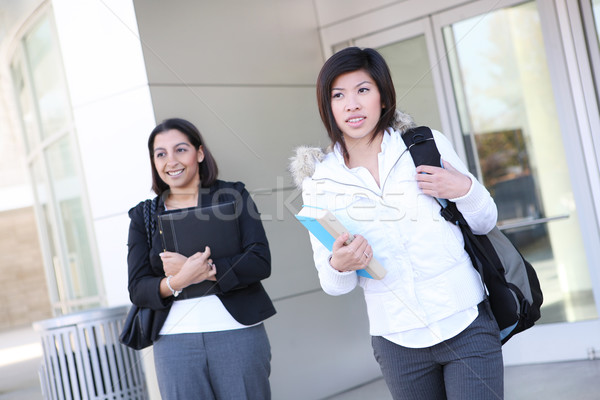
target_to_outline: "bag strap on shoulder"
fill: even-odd
[[[156,213],[158,201],[158,196],[152,199],[148,199],[144,201],[143,208],[143,212],[144,222],[146,233],[148,247],[151,248],[152,238],[156,229],[156,222],[154,216]]]
[[[402,134],[402,138],[413,159],[415,166],[423,165],[427,165],[439,167],[443,167],[440,154],[434,139],[433,134],[430,128],[426,126],[421,126],[407,130]],[[462,216],[456,207],[449,206],[450,202],[445,199],[435,198],[441,208],[440,213],[444,219],[457,225],[459,220]]]
[[[469,255],[472,261],[474,266],[480,274],[483,282],[484,275],[482,267],[481,258],[485,258],[489,265],[496,265],[493,271],[500,276],[497,263],[490,259],[488,253],[478,241],[461,212],[457,208],[456,204],[446,199],[435,198],[441,208],[440,215],[447,221],[459,227],[465,239],[465,249]],[[414,162],[415,166],[424,165],[443,167],[440,154],[434,139],[433,134],[430,128],[425,126],[420,126],[406,131],[402,136],[403,140],[409,151]]]
[[[413,159],[415,166],[424,165],[434,166],[443,168],[441,157],[430,128],[425,126],[421,126],[409,130],[404,133],[402,137]],[[445,220],[460,226],[465,225],[468,229],[468,224],[454,203],[446,199],[439,198],[435,198],[441,207],[440,214]]]

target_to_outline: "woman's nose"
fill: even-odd
[[[353,111],[359,109],[360,107],[359,103],[354,101],[349,101],[346,106],[346,110],[349,111]]]
[[[175,164],[177,162],[175,154],[170,154],[170,153],[166,155],[166,162],[168,165]]]

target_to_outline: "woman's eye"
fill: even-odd
[[[181,147],[183,148],[178,148],[176,151],[181,153],[182,152],[188,151],[186,150],[188,149]]]
[[[157,152],[159,153],[155,153],[155,158],[161,158],[165,156],[165,153],[163,152]]]
[[[369,89],[367,88],[361,88],[357,91],[360,93],[365,93],[369,91]]]
[[[334,93],[332,96],[333,99],[338,99],[342,97],[342,93]]]

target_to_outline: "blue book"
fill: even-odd
[[[307,206],[303,206],[300,212],[295,216],[325,247],[331,251],[334,243],[337,238],[344,233],[349,233],[349,238],[345,244],[350,244],[354,237],[337,219],[329,210]],[[386,271],[382,265],[373,257],[368,265],[363,269],[356,271],[358,275],[372,279],[380,280],[386,275]]]

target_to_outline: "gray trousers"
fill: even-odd
[[[154,344],[155,367],[162,400],[190,400],[194,399],[209,400],[267,400],[271,398],[269,379],[271,354],[270,345],[264,325],[260,324],[254,327],[218,332],[165,335],[161,336]]]
[[[375,357],[380,366],[385,380],[394,400],[413,400],[417,399],[438,400],[450,399],[455,400],[503,400],[503,379],[504,375],[502,353],[498,327],[495,321],[481,302],[478,316],[469,327],[455,337],[428,348],[407,348],[393,343],[379,336],[372,336],[372,344]]]

